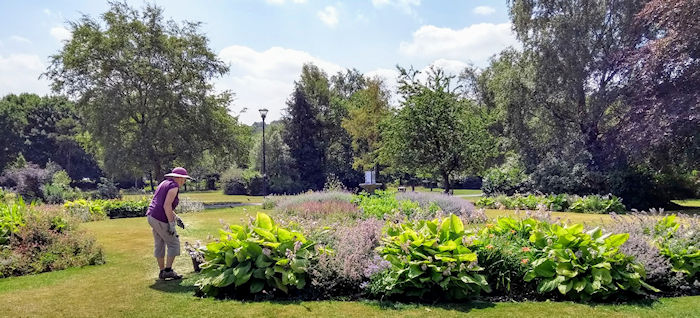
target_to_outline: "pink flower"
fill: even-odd
[[[525,259],[527,258],[521,260],[522,265],[523,264],[527,264],[529,261],[529,259]]]
[[[528,252],[532,250],[528,247],[523,247],[522,250],[524,252]]]

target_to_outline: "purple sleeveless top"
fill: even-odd
[[[168,192],[173,188],[179,188],[178,184],[174,180],[170,179],[166,179],[158,185],[151,202],[146,215],[149,215],[158,220],[165,223],[169,223],[165,212],[164,205],[166,198]],[[173,211],[177,207],[179,199],[177,194],[172,204]]]

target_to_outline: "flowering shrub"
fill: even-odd
[[[35,210],[33,206],[26,207],[20,198],[18,202],[8,204],[0,203],[0,232],[9,227],[11,235],[0,238],[0,277],[17,276],[64,269],[71,267],[100,264],[104,263],[104,256],[102,250],[97,245],[94,238],[75,230],[75,226],[69,217],[53,212],[47,213],[42,210]]]
[[[307,270],[311,262],[316,256],[313,242],[309,241],[299,232],[287,230],[276,225],[271,217],[263,213],[258,213],[254,223],[245,226],[233,225],[229,227],[229,231],[221,230],[220,240],[209,243],[203,251],[205,262],[201,265],[202,271],[202,276],[196,284],[204,294],[217,297],[232,296],[244,297],[262,292],[272,293],[277,290],[289,293],[291,288],[301,290],[307,285]]]
[[[375,250],[379,245],[384,222],[376,219],[372,218],[338,226],[326,242],[334,252],[319,255],[319,260],[311,266],[309,273],[311,277],[311,284],[321,297],[357,294],[363,292],[362,287],[368,284],[371,276],[387,268],[389,264],[378,255]]]
[[[613,215],[614,222],[611,231],[630,233],[630,240],[621,247],[622,252],[633,256],[646,268],[649,282],[660,288],[667,293],[676,295],[698,293],[698,273],[700,261],[700,253],[698,249],[700,242],[700,221],[697,216],[691,217],[684,215],[664,215],[662,211],[653,210],[649,212],[636,212],[623,216]]]
[[[490,292],[490,288],[484,275],[478,273],[483,269],[477,265],[477,254],[472,251],[468,232],[466,232],[462,222],[456,215],[452,214],[443,220],[418,221],[397,225],[392,225],[387,228],[387,235],[382,238],[382,244],[378,249],[379,254],[391,264],[388,270],[376,276],[372,283],[371,292],[381,295],[397,295],[421,298],[432,297],[443,295],[449,299],[461,299],[478,294],[482,291]]]
[[[439,210],[447,214],[455,214],[461,216],[476,216],[474,205],[469,201],[458,197],[452,196],[442,193],[410,192],[400,192],[395,195],[398,201],[412,201],[418,203],[422,209],[433,213],[432,217],[435,217],[434,213]]]
[[[352,202],[353,198],[352,193],[341,191],[310,191],[302,194],[291,196],[275,196],[271,197],[271,201],[275,203],[269,203],[269,205],[274,205],[277,209],[282,211],[286,210],[288,206],[295,206],[302,203],[307,202],[341,201]]]
[[[536,195],[532,194],[524,195],[517,194],[512,196],[500,195],[493,197],[482,197],[476,203],[477,206],[489,208],[522,209],[534,210],[542,206],[551,211],[569,211],[583,213],[601,213],[624,212],[626,209],[620,198],[613,195],[591,195],[580,197],[581,196],[563,194],[553,195]]]
[[[105,219],[107,215],[103,207],[103,200],[86,200],[82,199],[80,200],[72,201],[68,201],[63,204],[68,214],[75,217],[84,222],[89,221]]]

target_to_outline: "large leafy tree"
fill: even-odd
[[[546,112],[540,124],[553,135],[566,136],[571,140],[580,140],[580,145],[572,145],[580,151],[586,151],[590,157],[585,161],[588,168],[595,171],[605,169],[617,155],[616,150],[611,144],[618,129],[611,125],[620,105],[624,83],[619,76],[623,67],[619,53],[635,47],[639,37],[632,31],[635,15],[641,7],[642,1],[632,0],[598,1],[594,0],[509,0],[510,12],[517,37],[522,42],[525,54],[533,62],[533,102],[528,107],[541,107]]]
[[[64,97],[59,96],[51,97],[40,97],[34,94],[26,94],[16,95],[10,94],[0,100],[0,112],[7,112],[7,117],[3,116],[1,120],[10,119],[2,129],[7,129],[0,138],[6,140],[3,148],[6,152],[0,160],[12,160],[21,153],[26,160],[43,166],[51,161],[59,165],[66,170],[72,179],[80,179],[84,177],[95,179],[99,177],[101,173],[94,158],[83,149],[78,141],[82,131],[82,121],[77,112],[73,103]]]
[[[655,167],[671,164],[687,169],[700,166],[700,89],[700,18],[700,1],[696,0],[662,1],[654,0],[648,2],[636,17],[635,25],[643,35],[643,42],[627,56],[626,64],[631,84],[628,88],[627,93],[630,110],[623,122],[625,147],[635,154],[635,158],[646,158],[643,154],[653,150],[656,155],[649,159]]]
[[[158,178],[174,163],[192,163],[206,150],[220,150],[224,148],[240,151],[235,135],[245,133],[238,125],[237,119],[229,115],[227,107],[231,100],[231,93],[214,94],[211,80],[215,77],[225,74],[229,68],[209,49],[207,38],[199,32],[199,23],[164,21],[162,8],[149,4],[140,11],[120,2],[110,2],[110,9],[100,16],[100,21],[88,16],[70,23],[72,37],[59,52],[51,57],[51,64],[45,75],[53,81],[53,89],[66,93],[77,100],[77,105],[86,120],[87,128],[93,139],[100,147],[100,156],[106,171],[114,174],[124,171],[151,171]]]
[[[431,174],[441,177],[446,193],[451,189],[450,177],[454,172],[477,173],[483,170],[486,160],[493,152],[494,143],[486,129],[486,124],[480,110],[468,100],[459,98],[455,87],[451,86],[454,77],[445,75],[444,70],[432,68],[428,71],[427,80],[423,83],[418,77],[420,72],[400,68],[399,91],[403,98],[401,108],[383,132],[383,140],[382,157],[395,165],[404,167],[408,171]]]
[[[378,80],[368,80],[365,88],[358,90],[351,95],[348,100],[349,115],[343,120],[342,125],[352,138],[352,145],[354,153],[353,164],[353,168],[361,170],[372,170],[379,165],[379,151],[381,148],[381,132],[383,121],[391,115],[391,109],[388,101],[389,93],[383,86],[383,81]]]

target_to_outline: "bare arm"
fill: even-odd
[[[176,218],[176,216],[173,210],[173,202],[179,190],[178,188],[173,188],[168,191],[168,192],[165,199],[164,206],[165,213],[168,220],[168,222],[175,222]]]

